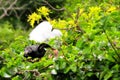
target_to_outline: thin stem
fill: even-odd
[[[114,46],[111,41],[104,28],[105,27],[107,26],[107,21],[109,17],[110,16],[106,17],[104,23],[104,27],[102,28],[104,33],[105,33],[106,36],[108,41],[113,49],[115,53],[118,57],[119,59],[120,57],[120,56],[117,51],[115,47]],[[112,56],[115,60],[115,61],[119,62],[117,60],[114,56]]]

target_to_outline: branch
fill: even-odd
[[[15,0],[9,7],[5,9],[6,8],[2,8],[4,12],[0,17],[0,19],[1,19],[7,15],[9,14],[7,12],[16,4],[17,0]]]
[[[14,77],[18,75],[22,75],[26,72],[29,72],[34,74],[34,76],[39,76],[40,74],[38,70],[36,69],[32,69],[34,70],[30,70],[20,71],[16,72],[12,77]]]
[[[2,0],[0,0],[0,5],[2,2]]]
[[[107,24],[108,17],[106,17],[104,22],[104,26],[102,29],[103,29],[103,31],[105,34],[107,38],[107,39],[115,53],[118,57],[120,60],[120,56],[113,44],[110,39],[109,36],[108,36],[106,31],[105,28],[103,28],[106,27],[108,23]],[[119,61],[113,56],[112,56],[117,63]]]
[[[37,71],[39,70],[33,69],[35,70],[27,70],[24,72],[29,72],[34,73],[35,76],[39,76],[41,74]]]
[[[28,5],[32,3],[30,2],[21,6],[20,7],[16,5],[18,1],[19,0],[9,1],[10,0],[2,2],[2,0],[0,2],[1,8],[0,6],[0,11],[3,11],[1,15],[0,14],[0,19],[5,18],[3,17],[8,16],[12,14],[13,13],[15,13],[15,16],[18,18],[20,18],[24,11],[25,10],[30,8],[27,8]],[[17,9],[18,11],[22,10],[23,11],[19,14],[17,13]],[[2,5],[3,4],[5,5]],[[9,13],[8,14],[8,12],[9,12]]]
[[[64,11],[65,9],[66,8],[57,9],[55,8],[45,0],[42,1],[47,4],[50,8],[56,11]]]
[[[120,55],[118,53],[116,49],[112,43],[105,30],[106,29],[103,29],[106,36],[108,40],[108,41],[116,54],[120,60]]]

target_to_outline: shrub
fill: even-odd
[[[94,80],[92,79],[99,80],[119,80],[120,78],[120,73],[119,75],[120,67],[120,54],[119,56],[120,50],[120,27],[119,29],[120,23],[119,24],[120,20],[119,21],[120,16],[119,5],[113,0],[113,6],[109,1],[101,2],[103,3],[99,2],[98,3],[97,5],[93,5],[89,4],[89,2],[84,5],[81,4],[83,3],[78,3],[73,13],[71,13],[71,16],[66,18],[67,19],[53,19],[49,18],[49,12],[47,16],[41,15],[42,16],[43,16],[52,24],[54,28],[58,28],[62,30],[63,34],[64,34],[62,38],[62,45],[58,48],[59,52],[59,56],[56,60],[56,58],[50,59],[48,58],[48,54],[51,54],[49,50],[44,57],[39,61],[34,63],[28,62],[26,58],[23,57],[24,49],[26,45],[37,44],[34,42],[29,41],[26,37],[22,36],[18,36],[13,43],[10,44],[9,47],[1,51],[1,63],[0,76],[3,78],[9,78],[13,80],[23,79],[28,80],[26,79],[47,80]],[[52,40],[48,43],[51,45],[55,45],[54,40]],[[36,15],[40,14],[36,11]],[[28,20],[30,21],[34,18],[32,18]],[[34,23],[32,25],[34,28]],[[40,18],[37,19],[39,20]]]

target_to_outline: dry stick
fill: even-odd
[[[0,17],[1,20],[4,16],[8,15],[7,14],[7,10],[8,11],[16,4],[17,0],[16,0],[6,9],[3,8],[4,12]]]
[[[9,16],[12,12],[11,10],[13,10],[16,15],[16,11],[15,10],[24,10],[24,9],[29,9],[29,8],[24,8],[29,5],[31,2],[28,3],[29,3],[22,6],[22,7],[17,7],[15,6],[18,0],[14,0],[14,2],[10,3],[10,1],[7,1],[5,5],[8,5],[8,3],[10,4],[6,9],[4,6],[0,7],[0,10],[3,10],[4,12],[0,15],[0,19],[4,18],[5,16]],[[0,4],[2,4],[0,0]],[[8,11],[10,11],[8,15]],[[19,15],[17,14],[17,15]],[[15,7],[14,6],[15,6]]]
[[[83,31],[78,24],[79,16],[81,15],[80,12],[80,8],[78,7],[77,11],[77,15],[76,15],[74,23],[77,25],[75,26],[77,30],[77,32],[83,32]]]
[[[74,23],[77,24],[76,29],[79,30],[80,30],[80,27],[78,25],[79,14],[80,10],[78,6],[77,13],[77,15],[76,15]]]
[[[27,70],[24,72],[30,72],[35,74],[35,76],[36,76],[40,75],[39,71],[35,69],[33,70]]]
[[[17,73],[12,76],[13,77],[14,77],[18,75],[22,75],[26,72],[29,72],[34,73],[35,76],[39,76],[40,74],[41,73],[37,70],[36,69],[32,70],[28,70],[22,71],[15,72]]]

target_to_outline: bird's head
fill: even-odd
[[[50,48],[53,52],[55,57],[59,56],[58,55],[58,50],[45,43],[44,43],[40,44],[40,46],[38,48],[39,50],[47,48]]]

